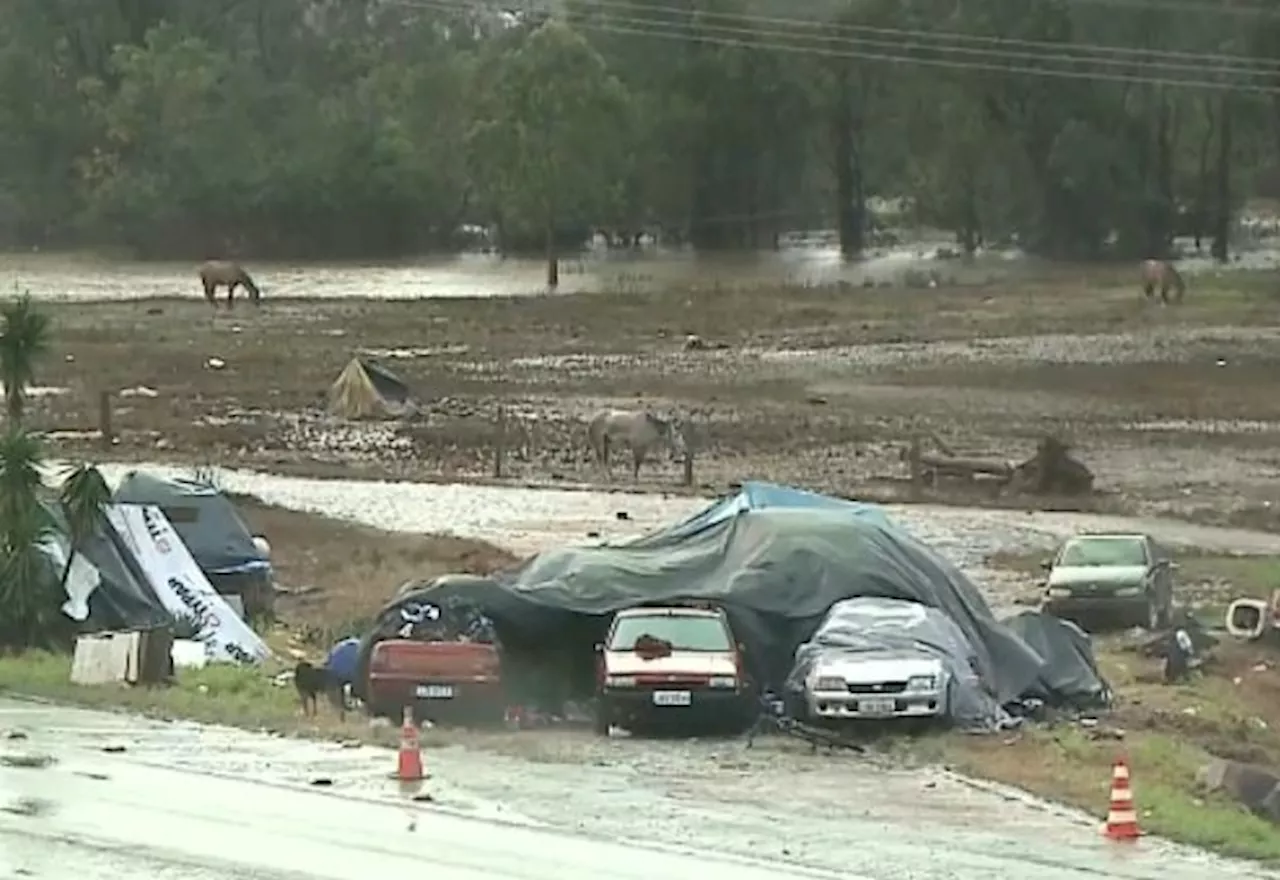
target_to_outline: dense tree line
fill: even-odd
[[[474,225],[496,228],[508,250],[579,240],[589,228],[610,230],[624,240],[650,230],[709,249],[768,247],[784,229],[838,227],[845,251],[856,254],[874,227],[866,208],[869,197],[904,198],[913,221],[953,230],[964,246],[1010,238],[1051,257],[1155,255],[1180,231],[1219,241],[1244,195],[1274,193],[1280,113],[1280,15],[1217,0],[982,0],[525,0],[516,11],[478,0],[4,0],[0,24],[0,238],[11,245],[124,245],[142,256],[353,257],[460,246],[459,230]]]

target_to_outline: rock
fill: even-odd
[[[1205,792],[1219,792],[1227,795],[1258,815],[1280,825],[1280,772],[1265,767],[1221,759],[1213,759],[1197,772],[1197,783]]]

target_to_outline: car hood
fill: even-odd
[[[944,671],[944,666],[940,659],[923,652],[900,650],[845,651],[832,650],[818,657],[811,670],[811,678],[838,676],[853,684],[871,684],[888,681],[901,681],[914,676],[932,675],[940,677]]]
[[[610,651],[605,653],[605,664],[608,675],[693,675],[726,676],[735,675],[737,670],[734,655],[730,652],[674,651],[668,656],[646,660],[633,651]]]
[[[1051,571],[1048,586],[1068,586],[1094,584],[1112,586],[1136,586],[1141,584],[1147,576],[1148,569],[1144,566],[1066,566],[1055,568]]]

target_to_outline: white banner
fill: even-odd
[[[195,619],[200,625],[199,640],[204,643],[206,655],[210,661],[258,662],[269,656],[269,649],[244,621],[237,616],[226,601],[215,591],[162,511],[156,505],[111,505],[107,510],[108,519],[132,550],[158,599],[172,614]]]

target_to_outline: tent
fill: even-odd
[[[329,392],[329,408],[331,412],[346,419],[385,418],[400,415],[411,406],[411,395],[409,389],[400,379],[371,361],[357,357],[351,360],[331,386]]]
[[[747,662],[757,681],[779,691],[792,667],[796,648],[813,635],[824,615],[839,600],[865,596],[914,601],[940,610],[956,623],[974,649],[978,676],[1001,704],[1015,702],[1044,679],[1046,661],[1013,631],[996,620],[978,589],[948,561],[890,521],[880,508],[759,483],[749,483],[737,494],[668,529],[620,546],[562,548],[542,553],[516,569],[487,578],[453,576],[441,578],[400,595],[383,609],[361,650],[365,659],[376,641],[402,631],[423,603],[470,606],[493,621],[499,637],[509,650],[536,652],[541,646],[555,645],[578,687],[590,688],[593,657],[591,645],[600,639],[612,613],[625,607],[675,600],[707,600],[723,606],[747,652]]]
[[[202,482],[179,479],[165,479],[134,470],[124,476],[112,499],[118,504],[154,505],[162,509],[201,569],[218,592],[225,595],[241,595],[246,612],[252,615],[270,611],[273,593],[270,561],[257,544],[232,502],[214,487]]]
[[[82,544],[73,560],[71,573],[67,585],[68,601],[63,607],[68,616],[79,621],[83,630],[92,631],[153,628],[170,625],[172,617],[155,594],[142,567],[126,543],[108,521],[104,520],[95,534]],[[49,562],[49,577],[61,579],[71,546],[65,521],[56,505],[45,505],[55,524],[55,530],[41,548]]]

